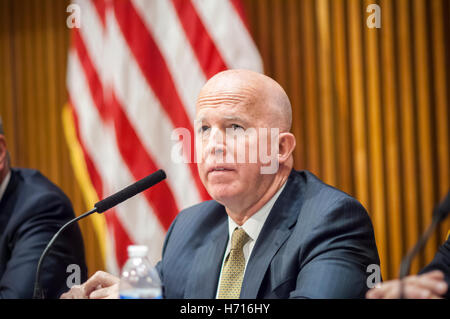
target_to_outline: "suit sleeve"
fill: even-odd
[[[439,247],[439,249],[434,258],[425,268],[420,271],[420,275],[421,274],[435,270],[439,270],[443,272],[445,277],[445,281],[446,281],[449,287],[445,296],[445,298],[450,299],[450,237],[443,245]]]
[[[371,222],[366,210],[356,200],[347,199],[338,203],[334,204],[334,208],[320,214],[316,221],[311,227],[312,231],[301,257],[300,263],[301,267],[297,277],[296,289],[290,293],[290,298],[364,298],[365,294],[368,289],[367,279],[370,274],[366,272],[368,265],[373,264],[380,265]]]
[[[177,218],[175,218],[168,230],[166,235],[165,238],[162,251],[162,258],[164,258],[165,251],[173,229],[177,220]],[[161,259],[156,265],[155,267],[160,277],[163,287],[163,298],[165,298],[164,276],[163,269],[163,264]]]
[[[74,216],[73,211],[69,202],[56,193],[47,193],[32,204],[30,199],[30,211],[26,213],[22,223],[18,227],[10,241],[11,254],[0,282],[0,298],[32,298],[37,264],[41,254],[52,237],[62,225]],[[84,258],[84,249],[80,231],[77,225],[64,231],[58,239],[43,263],[41,275],[41,286],[44,290],[47,298],[55,298],[68,289],[66,282],[67,278],[70,274],[66,272],[68,264],[77,264],[80,268],[80,278],[82,283],[86,278],[86,268]]]

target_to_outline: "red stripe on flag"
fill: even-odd
[[[250,33],[250,29],[248,23],[244,8],[242,3],[241,0],[231,0],[231,2],[235,10],[238,14],[242,22],[246,28],[249,33]]]
[[[102,23],[103,28],[105,29],[106,25],[106,9],[107,5],[105,1],[103,0],[92,0],[93,3],[99,17]]]
[[[131,173],[136,180],[140,179],[152,172],[157,170],[155,163],[145,149],[118,101],[111,91],[111,99],[107,101],[104,100],[103,89],[102,84],[89,56],[83,40],[77,29],[74,33],[75,48],[87,79],[89,89],[99,113],[105,123],[109,120],[114,120],[115,130],[114,130],[118,148],[123,158]],[[159,186],[155,186],[155,192],[158,196],[156,200],[152,201],[149,192],[144,193],[149,203],[154,209],[156,215],[166,231],[177,214],[179,210],[175,202],[173,194],[166,181],[162,181]]]
[[[228,69],[223,58],[197,13],[191,1],[192,0],[172,0],[180,21],[184,29],[186,35],[195,53],[201,67],[207,79],[211,78],[214,75],[219,72]]]
[[[114,1],[114,10],[116,18],[123,35],[141,70],[146,80],[159,100],[165,111],[176,128],[185,128],[189,130],[191,137],[190,144],[193,148],[194,142],[194,137],[192,125],[180,99],[165,61],[158,47],[149,31],[146,27],[137,11],[129,1]],[[207,200],[210,198],[199,177],[196,163],[194,163],[194,152],[191,152],[191,157],[188,164],[202,199]]]
[[[116,210],[112,209],[104,214],[105,218],[110,234],[114,238],[116,259],[120,269],[127,260],[127,247],[134,244],[127,232],[123,227],[116,215]],[[71,106],[77,138],[81,147],[91,181],[99,199],[103,199],[103,183],[94,163],[86,149],[80,135],[78,116],[73,105],[74,105],[69,94],[69,105]]]

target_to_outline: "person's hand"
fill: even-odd
[[[61,299],[117,299],[119,295],[119,283],[120,279],[108,273],[102,271],[98,271],[90,278],[86,282],[81,285],[76,285],[72,287],[69,291],[65,293],[60,296]]]
[[[403,280],[403,288],[404,298],[415,299],[428,299],[441,298],[446,293],[448,286],[444,279],[444,274],[440,271],[436,270],[424,274],[405,277]],[[392,280],[380,284],[379,286],[371,289],[366,293],[366,298],[371,299],[393,299],[400,298],[400,280]]]

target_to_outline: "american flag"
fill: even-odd
[[[195,162],[181,163],[172,160],[171,153],[178,140],[173,134],[175,128],[186,128],[190,133],[192,146],[194,136],[193,127],[196,97],[204,83],[212,76],[221,70],[241,68],[262,72],[262,60],[249,32],[240,2],[235,0],[78,0],[72,2],[80,11],[80,28],[73,28],[68,58],[67,88],[69,100],[65,112],[70,112],[76,142],[69,141],[73,163],[83,190],[90,204],[111,194],[161,168],[167,173],[167,180],[104,214],[104,248],[107,270],[117,274],[127,258],[126,247],[131,244],[146,244],[149,248],[149,258],[153,263],[160,259],[165,233],[179,210],[210,198],[200,181]],[[97,220],[97,230],[101,231],[101,221]],[[75,161],[77,151],[81,161]]]

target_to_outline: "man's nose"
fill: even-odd
[[[220,129],[216,128],[212,128],[211,133],[208,140],[207,153],[212,155],[216,155],[221,154],[225,152],[225,138],[224,134]]]

